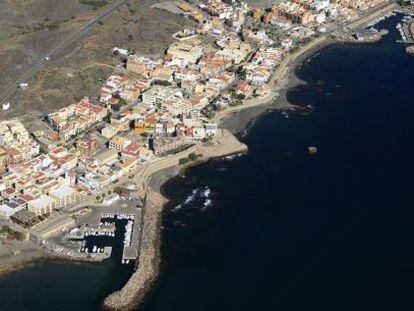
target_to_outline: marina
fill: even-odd
[[[414,14],[412,13],[405,13],[401,19],[401,20],[398,24],[397,22],[396,28],[398,31],[401,39],[396,40],[399,43],[410,44],[414,44]]]
[[[82,239],[80,250],[81,253],[103,254],[108,247],[110,247],[105,245],[110,242],[110,239],[117,237],[123,239],[123,246],[121,263],[125,264],[129,264],[131,260],[136,260],[138,256],[139,240],[140,230],[139,221],[141,217],[141,210],[137,209],[134,213],[104,213],[100,214],[98,227],[90,227],[86,226],[79,229],[79,233],[76,237]]]

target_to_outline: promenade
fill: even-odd
[[[267,93],[261,97],[251,98],[244,101],[242,105],[230,107],[220,111],[218,111],[212,121],[218,124],[226,117],[235,112],[263,105],[269,104],[278,96],[281,89],[286,88],[289,82],[288,76],[287,74],[289,70],[297,65],[297,61],[301,56],[327,42],[329,38],[323,35],[307,44],[296,52],[287,56],[277,67],[268,84],[269,89]],[[279,109],[288,108],[292,106],[290,103],[286,102],[278,106]]]
[[[160,262],[159,256],[160,248],[160,221],[165,200],[157,189],[148,188],[150,176],[156,172],[167,168],[179,165],[179,159],[193,152],[203,154],[203,159],[207,159],[247,151],[247,146],[241,143],[229,131],[222,129],[217,134],[209,146],[198,144],[176,155],[164,158],[141,167],[139,174],[135,175],[134,181],[142,183],[147,194],[147,199],[143,217],[143,227],[137,268],[123,288],[107,296],[102,304],[106,310],[131,310],[141,302],[157,278]],[[330,42],[329,35],[321,35],[284,59],[277,68],[268,84],[269,90],[267,94],[260,98],[254,98],[246,100],[243,105],[230,107],[217,113],[212,121],[218,124],[226,117],[237,111],[268,104],[277,96],[282,89],[289,87],[289,73],[305,56],[324,45]],[[358,21],[358,27],[390,11],[394,6],[388,6]],[[286,107],[291,106],[287,102]]]

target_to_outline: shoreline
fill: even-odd
[[[147,188],[147,197],[154,196],[157,203],[157,218],[152,220],[152,227],[155,227],[156,234],[153,238],[151,247],[154,251],[152,262],[151,277],[146,279],[143,286],[135,291],[134,299],[123,307],[111,307],[107,302],[109,297],[124,289],[138,270],[133,273],[127,283],[119,290],[106,297],[102,304],[103,308],[107,310],[128,310],[139,305],[144,300],[158,276],[161,262],[161,235],[160,224],[165,203],[167,199],[161,194],[161,188],[168,180],[178,175],[184,170],[224,156],[246,152],[247,148],[235,136],[247,128],[258,118],[269,110],[278,110],[293,106],[287,99],[286,95],[290,89],[305,83],[296,76],[295,71],[304,61],[323,49],[336,42],[326,37],[320,37],[309,43],[293,54],[288,56],[276,70],[271,79],[269,86],[272,90],[262,98],[246,100],[247,104],[222,110],[218,120],[219,127],[229,133],[243,148],[239,150],[214,150],[215,154],[204,156],[195,162],[177,166],[178,162],[149,172],[144,170],[140,178],[146,180]],[[16,271],[35,266],[51,260],[61,260],[76,263],[81,263],[85,261],[59,258],[40,250],[35,254],[22,254],[23,259],[0,267],[0,278]],[[179,153],[180,158],[193,151],[193,147]]]
[[[148,226],[148,230],[152,230],[150,240],[140,244],[140,254],[138,260],[140,264],[125,285],[119,290],[109,295],[102,304],[106,310],[129,310],[139,305],[153,288],[153,284],[157,280],[161,262],[161,235],[160,224],[166,199],[161,193],[161,189],[166,181],[180,173],[180,171],[202,163],[234,153],[246,152],[247,146],[240,149],[220,150],[212,148],[211,154],[204,155],[201,160],[180,166],[170,158],[164,159],[167,165],[158,165],[161,161],[154,163],[155,169],[141,172],[143,176],[136,176],[146,182],[149,202],[144,209],[153,212],[153,214],[144,212],[144,217],[156,217],[149,222],[144,220],[144,225]],[[270,93],[261,98],[246,100],[246,103],[240,106],[232,107],[220,112],[217,123],[232,136],[242,131],[268,110],[276,110],[290,107],[293,105],[285,98],[290,90],[304,83],[296,75],[296,69],[307,59],[331,45],[339,43],[325,36],[322,36],[310,42],[284,60],[276,70],[269,83]],[[46,253],[35,259],[31,258],[6,266],[0,266],[0,277],[14,271],[32,266],[42,261],[55,260],[55,258]],[[193,151],[192,147],[179,154],[180,158]],[[153,253],[147,258],[141,258],[141,254],[149,251]],[[131,281],[140,283],[140,286],[127,287]],[[127,296],[120,295],[124,291],[134,291]],[[111,302],[111,297],[116,297],[116,301]],[[146,208],[148,204],[152,204],[152,208]],[[243,144],[236,139],[242,147]],[[219,146],[224,144],[219,142]],[[71,262],[81,262],[76,260]]]
[[[199,161],[180,166],[170,166],[151,173],[148,177],[147,200],[144,215],[143,241],[140,250],[138,269],[133,273],[124,287],[107,296],[102,303],[103,310],[131,310],[139,306],[146,298],[153,288],[154,284],[158,278],[161,266],[161,222],[167,198],[163,196],[161,189],[168,180],[180,174],[182,171],[214,159],[233,154],[244,152],[236,149],[226,150],[204,157]],[[256,101],[253,99],[245,101],[249,103],[221,111],[220,115],[216,116],[218,124],[242,145],[234,135],[242,131],[269,109],[276,110],[293,106],[285,97],[289,90],[303,83],[295,74],[296,70],[304,61],[323,49],[335,43],[332,39],[322,36],[309,43],[295,53],[287,57],[276,70],[271,79],[269,86],[272,90],[263,98]],[[146,225],[154,231],[150,233],[152,240],[150,245],[146,245]],[[148,213],[156,217],[149,223],[145,217],[150,217]]]

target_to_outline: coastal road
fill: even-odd
[[[78,30],[73,32],[69,35],[61,42],[55,47],[51,50],[39,60],[30,68],[26,71],[16,80],[5,89],[0,95],[0,103],[5,103],[14,93],[18,88],[21,83],[25,83],[44,65],[50,60],[55,57],[60,53],[66,48],[78,40],[84,35],[90,31],[99,23],[103,20],[111,15],[117,10],[128,2],[129,0],[116,1],[116,2],[108,7],[107,9],[94,19],[90,21]]]

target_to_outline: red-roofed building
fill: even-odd
[[[1,194],[2,194],[2,196],[8,199],[14,198],[16,195],[16,190],[10,187],[9,187],[4,190],[3,190]]]
[[[139,150],[141,147],[140,145],[135,143],[131,143],[122,149],[121,154],[124,156],[129,156],[138,158],[139,156]]]

